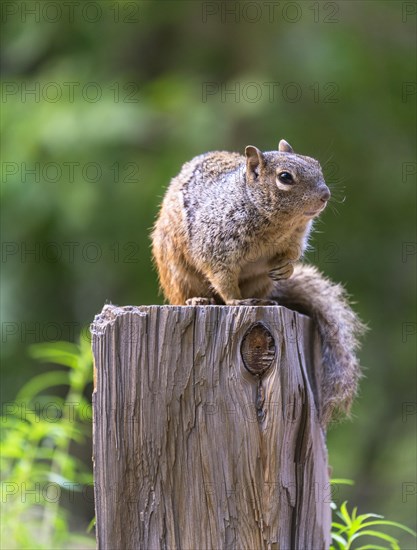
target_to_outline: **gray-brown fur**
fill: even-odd
[[[359,370],[355,354],[357,336],[361,326],[345,299],[342,289],[326,280],[314,268],[296,265],[305,250],[313,220],[326,206],[330,193],[325,183],[320,165],[315,159],[294,153],[288,143],[282,140],[277,151],[263,153],[253,146],[247,146],[244,157],[238,153],[214,152],[200,155],[184,165],[179,175],[172,180],[164,198],[152,235],[154,259],[158,269],[161,287],[167,300],[172,304],[222,304],[233,305],[248,304],[259,305],[277,303],[302,310],[316,319],[323,341],[324,382],[323,389],[324,406],[322,413],[323,422],[328,423],[335,409],[348,410],[356,389]],[[336,338],[329,339],[328,326],[341,325]]]

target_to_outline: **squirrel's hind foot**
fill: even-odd
[[[199,306],[216,305],[215,299],[211,298],[198,297],[194,297],[186,300],[186,305],[189,306]]]

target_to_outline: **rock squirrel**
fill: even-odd
[[[211,152],[203,154],[186,163],[177,177],[173,178],[168,188],[152,233],[153,253],[164,295],[171,304],[204,305],[215,304],[238,305],[266,305],[279,304],[308,315],[316,322],[322,340],[323,370],[321,423],[325,426],[340,413],[348,413],[357,389],[360,370],[356,355],[359,337],[365,328],[349,305],[343,286],[330,282],[312,266],[296,263],[305,251],[314,218],[322,212],[330,198],[330,192],[325,182],[319,162],[312,158],[296,154],[286,140],[280,140],[278,151],[264,152],[253,146],[246,146],[245,155],[227,152]]]

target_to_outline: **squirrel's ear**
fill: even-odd
[[[258,172],[259,165],[262,165],[264,161],[262,153],[257,147],[253,146],[247,146],[245,149],[246,160],[247,170],[253,173],[258,177],[259,170]]]
[[[292,148],[288,142],[282,139],[279,143],[278,150],[280,152],[292,153],[294,152]]]

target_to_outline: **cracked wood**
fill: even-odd
[[[258,549],[303,550],[328,548],[330,543],[330,495],[325,438],[317,418],[316,407],[321,369],[318,336],[309,318],[282,307],[250,307],[202,306],[192,307],[158,306],[127,307],[105,306],[92,325],[96,386],[93,397],[94,415],[94,465],[98,548],[113,549]],[[262,418],[258,414],[260,377],[262,385]],[[255,376],[248,371],[248,365],[261,367]]]

